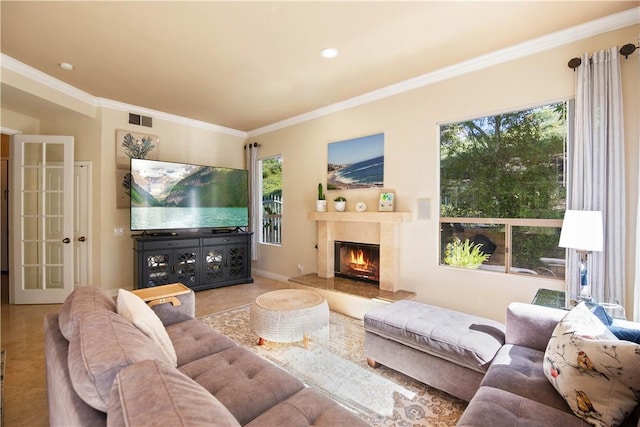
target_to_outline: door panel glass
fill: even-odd
[[[37,217],[26,217],[23,219],[24,227],[24,240],[35,240],[39,238],[42,234],[40,233],[39,226],[40,222],[39,222]]]
[[[29,265],[38,265],[42,263],[40,248],[40,243],[37,241],[33,242],[23,242],[24,250],[24,264]]]
[[[63,176],[64,171],[62,167],[52,166],[48,166],[46,169],[46,183],[45,183],[47,191],[62,191],[64,187]]]
[[[46,252],[46,265],[59,264],[63,264],[63,246],[62,248],[63,243],[59,242],[45,242]]]
[[[63,217],[47,217],[45,221],[46,222],[45,239],[50,240],[57,240],[61,241],[64,237],[63,222]]]
[[[42,154],[42,143],[24,143],[24,166],[36,166],[41,165],[43,161]]]
[[[46,144],[46,150],[45,154],[46,158],[46,162],[48,165],[54,162],[63,162],[64,158],[64,148],[62,144]]]
[[[51,267],[46,267],[45,271],[46,275],[46,289],[61,289],[64,287],[63,272],[63,266],[49,266]]]
[[[28,266],[24,268],[24,281],[23,288],[32,290],[39,289],[43,289],[41,279],[41,267],[37,266]]]
[[[63,192],[47,192],[45,196],[45,202],[46,210],[45,215],[63,215],[64,213],[63,196]]]
[[[39,215],[38,205],[39,207],[39,202],[38,202],[40,194],[39,192],[25,192],[23,195],[23,215]]]
[[[27,217],[36,217],[40,215],[40,210],[39,206],[38,199],[37,197],[29,197],[29,204],[25,203],[23,207],[24,216]]]
[[[23,170],[23,189],[26,191],[35,191],[40,190],[40,178],[39,180],[40,172],[40,168],[34,167],[28,167]]]

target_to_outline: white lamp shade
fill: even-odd
[[[602,215],[600,211],[592,211],[566,210],[560,236],[559,246],[584,251],[603,251],[603,226]]]

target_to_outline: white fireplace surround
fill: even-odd
[[[317,221],[318,269],[318,276],[322,278],[330,278],[334,276],[334,244],[335,240],[375,244],[380,245],[380,279],[379,286],[380,290],[395,292],[399,290],[400,234],[400,224],[411,220],[411,212],[308,212],[308,219]]]

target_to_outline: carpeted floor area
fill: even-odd
[[[374,369],[368,366],[364,354],[364,331],[362,321],[333,312],[330,316],[330,338],[325,341],[311,341],[308,349],[304,349],[302,342],[287,344],[268,342],[261,346],[257,346],[258,338],[249,328],[250,304],[201,318],[207,324],[291,373],[307,384],[328,395],[345,406],[353,410],[365,421],[373,426],[455,426],[466,406],[465,402],[385,367]]]

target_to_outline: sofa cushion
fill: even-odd
[[[254,427],[263,426],[267,427],[278,426],[313,426],[318,427],[325,426],[330,427],[341,426],[356,427],[369,425],[353,414],[345,410],[335,401],[307,387],[267,411],[249,423],[246,427]]]
[[[205,357],[178,368],[216,397],[234,416],[243,426],[268,410],[304,388],[303,384],[294,377],[278,367],[244,347],[235,346]]]
[[[107,414],[107,426],[113,426],[204,426],[241,426],[238,422],[216,398],[195,382],[176,369],[156,360],[148,360],[133,364],[121,370],[115,378],[111,391],[111,396]]]
[[[108,311],[100,311],[92,313],[85,313],[80,319],[76,336],[70,341],[69,348],[68,363],[71,380],[75,391],[86,403],[102,412],[106,412],[109,401],[110,391],[114,378],[122,368],[134,363],[145,360],[156,359],[169,364],[171,363],[157,344],[150,339],[126,319],[116,313]]]
[[[547,379],[542,368],[544,356],[544,352],[526,347],[507,344],[500,349],[480,385],[487,386],[507,391],[570,414],[572,413],[566,402],[557,392]]]
[[[457,423],[457,427],[511,427],[515,426],[528,427],[544,427],[551,426],[574,427],[586,427],[590,424],[568,412],[564,412],[534,401],[522,396],[500,389],[486,386],[482,386],[470,402]]]
[[[178,367],[184,365],[206,356],[214,354],[238,345],[228,337],[214,330],[203,322],[199,320],[192,319],[167,326],[166,329],[176,351]]]
[[[624,421],[638,404],[638,397],[632,391],[640,389],[640,345],[631,342],[618,340],[583,302],[569,312],[558,324],[548,345],[543,365],[545,375],[571,408],[576,415],[595,425],[618,426]]]
[[[58,320],[60,330],[66,339],[70,340],[76,335],[78,321],[84,313],[107,310],[106,311],[116,312],[116,305],[113,299],[105,293],[102,289],[95,286],[86,286],[76,288],[65,300],[60,310]]]
[[[171,363],[173,367],[177,367],[177,358],[175,350],[171,340],[161,320],[156,314],[141,298],[129,291],[119,288],[117,302],[117,312],[131,322],[147,336],[159,345]]]
[[[443,308],[407,300],[403,300],[369,311],[364,317],[364,330],[454,363],[482,373],[486,372],[497,351],[504,343],[504,325],[495,321]]]

